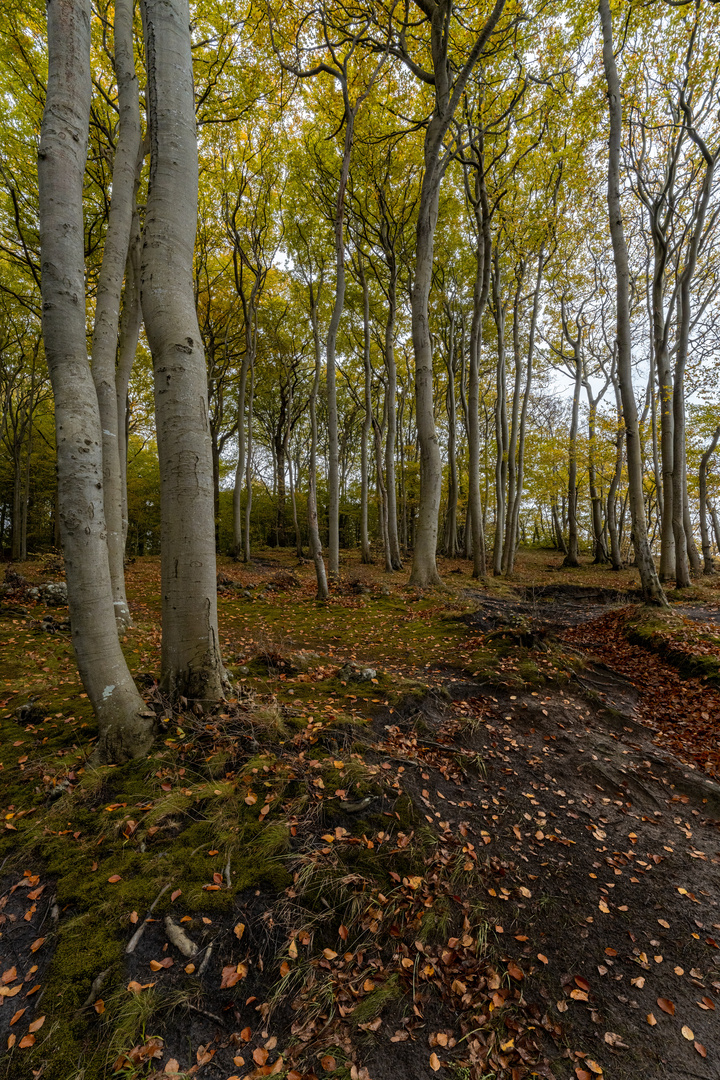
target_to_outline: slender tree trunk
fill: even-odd
[[[249,564],[251,560],[251,541],[250,530],[253,495],[252,488],[252,456],[253,442],[252,431],[255,385],[255,365],[253,357],[250,370],[250,390],[248,406],[247,449],[245,457],[245,488],[246,492],[245,507],[245,522],[243,544],[243,560],[245,564]]]
[[[581,358],[579,352],[580,345],[578,340],[578,350],[575,356],[575,375],[569,449],[568,476],[568,551],[563,563],[567,567],[579,567],[578,523],[577,518],[577,446],[579,422],[579,404],[582,375]]]
[[[445,529],[445,553],[447,557],[454,558],[458,552],[457,530],[458,481],[457,458],[457,426],[455,388],[455,342],[454,315],[450,314],[449,326],[448,356],[447,360],[448,378],[446,401],[448,420],[448,462],[449,474]]]
[[[500,277],[499,252],[496,248],[492,279],[493,299],[493,314],[496,324],[498,345],[496,377],[495,430],[496,441],[495,496],[496,503],[495,530],[493,549],[493,574],[497,576],[502,573],[502,549],[505,530],[508,437],[506,375],[505,340],[505,312],[500,293]]]
[[[554,527],[556,545],[559,551],[567,554],[567,547],[564,539],[562,527],[558,511],[557,505],[554,501],[551,507],[552,519]]]
[[[370,564],[372,560],[369,536],[368,515],[369,485],[368,438],[372,423],[371,381],[372,377],[370,349],[370,306],[368,285],[361,258],[358,258],[358,270],[363,293],[363,333],[364,409],[361,433],[361,520],[360,524],[361,538],[361,560],[363,564]]]
[[[540,294],[545,262],[544,246],[538,256],[538,267],[534,292],[528,343],[526,377],[521,410],[518,443],[518,458],[515,495],[513,505],[513,513],[510,525],[510,539],[507,570],[509,574],[513,572],[517,543],[520,507],[522,502],[524,483],[524,463],[527,415],[532,384],[533,372],[534,348],[540,301]]]
[[[717,550],[720,555],[720,517],[712,504],[708,500],[707,507],[711,517],[716,550]]]
[[[477,142],[475,183],[472,201],[476,224],[475,278],[473,284],[473,308],[469,339],[467,422],[468,452],[468,508],[471,536],[466,539],[466,554],[472,553],[473,565],[472,578],[483,579],[487,572],[487,561],[483,510],[481,502],[480,481],[480,427],[479,423],[480,363],[482,348],[482,327],[489,294],[491,269],[491,244],[490,221],[484,171],[484,144],[481,134]]]
[[[515,293],[513,300],[513,325],[512,329],[513,339],[514,382],[508,453],[508,501],[505,532],[503,540],[502,563],[502,571],[505,575],[509,572],[510,554],[515,545],[515,537],[512,532],[515,519],[517,448],[519,433],[520,403],[522,379],[522,368],[520,342],[520,299],[525,270],[525,264],[523,260],[520,265],[520,271],[517,277]]]
[[[393,569],[399,570],[403,569],[398,532],[397,492],[395,459],[396,453],[397,413],[396,409],[397,387],[397,371],[394,348],[394,339],[397,299],[396,301],[397,271],[393,262],[391,269],[388,298],[388,313],[385,331],[385,363],[387,378],[387,425],[385,447],[385,470],[388,506],[388,531]]]
[[[233,491],[233,555],[235,559],[240,559],[243,551],[243,523],[242,492],[246,463],[245,413],[247,378],[250,360],[250,348],[246,345],[241,366],[238,387],[238,450]],[[247,333],[252,333],[248,328]]]
[[[81,678],[98,720],[99,738],[95,754],[97,761],[121,761],[146,754],[153,740],[154,716],[147,711],[128,670],[118,639],[105,531],[103,492],[102,429],[97,397],[88,360],[86,332],[83,204],[82,199],[91,102],[90,45],[90,0],[52,0],[48,7],[49,69],[38,159],[43,331],[45,350],[55,401],[59,518],[67,581],[73,644]]]
[[[143,313],[154,364],[156,417],[161,482],[162,684],[171,695],[213,702],[222,699],[225,679],[218,639],[215,541],[213,515],[212,461],[208,415],[206,364],[194,301],[192,267],[197,221],[198,166],[188,0],[143,0],[151,164],[145,225],[141,287]]]
[[[311,321],[315,351],[315,361],[314,378],[309,403],[311,434],[311,439],[308,484],[308,513],[309,545],[315,567],[317,583],[317,598],[323,600],[329,596],[327,576],[324,562],[318,522],[317,501],[317,446],[318,438],[317,415],[317,403],[321,365],[321,353],[316,300],[312,283],[309,288]]]
[[[709,463],[720,439],[720,425],[717,426],[708,447],[702,455],[699,470],[699,511],[703,560],[704,560],[703,573],[709,575],[714,574],[714,568],[707,516],[707,473]]]
[[[124,556],[127,542],[128,527],[127,471],[128,461],[129,407],[129,384],[137,349],[142,318],[140,298],[140,269],[141,247],[139,215],[136,206],[133,213],[130,244],[126,266],[122,313],[120,318],[117,363],[115,375],[115,395],[117,415],[117,431],[119,464],[120,468],[122,548]]]
[[[634,551],[645,601],[666,606],[666,601],[654,564],[648,538],[643,495],[642,452],[632,378],[632,350],[630,320],[628,255],[624,232],[620,191],[620,152],[622,132],[622,110],[620,84],[613,51],[611,14],[609,0],[599,0],[599,12],[602,25],[604,66],[608,89],[610,124],[608,171],[608,207],[616,275],[617,338],[618,374],[626,433],[628,479]]]
[[[122,492],[116,383],[116,361],[122,287],[129,252],[135,198],[136,168],[142,137],[141,133],[138,88],[133,51],[133,0],[116,0],[114,26],[114,64],[118,87],[119,131],[112,176],[112,195],[102,261],[98,281],[92,344],[92,371],[98,399],[103,436],[103,483],[108,552],[115,613],[120,632],[132,623],[125,593]]]

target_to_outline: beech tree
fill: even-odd
[[[40,236],[44,342],[55,402],[60,531],[65,562],[73,644],[80,674],[98,720],[97,760],[123,760],[146,753],[153,738],[154,716],[146,710],[127,667],[118,638],[107,544],[103,492],[103,441],[101,413],[87,355],[85,316],[85,256],[83,213],[83,189],[91,97],[90,46],[90,3],[83,0],[52,0],[48,5],[49,70],[38,160]]]
[[[149,187],[144,230],[141,276],[142,312],[153,356],[158,449],[161,476],[162,636],[162,684],[170,694],[204,702],[222,699],[225,679],[218,637],[212,461],[208,415],[206,368],[193,291],[193,252],[197,223],[198,155],[195,122],[189,3],[185,0],[143,0],[144,32],[146,55],[148,124],[151,150]]]

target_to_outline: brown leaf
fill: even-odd
[[[240,1033],[241,1039],[245,1042],[251,1041],[252,1037],[252,1031],[250,1027],[246,1026]]]
[[[656,1019],[652,1013],[649,1013],[646,1018],[647,1022],[650,1026],[654,1026],[658,1023]]]
[[[45,1014],[32,1022],[29,1026],[29,1032],[35,1032],[39,1030],[43,1025],[46,1019]]]
[[[429,1062],[430,1066],[434,1071],[438,1071],[441,1067],[441,1063],[437,1055],[433,1052],[430,1056]]]
[[[171,894],[171,902],[174,902],[182,893],[182,889],[175,889]]]
[[[694,1033],[690,1027],[686,1025],[684,1025],[681,1030],[683,1037],[688,1041],[694,1041]]]
[[[0,978],[0,984],[5,985],[15,980],[17,976],[17,971],[15,966],[11,967],[13,968],[8,969],[4,972]]]
[[[257,1048],[252,1052],[253,1059],[258,1066],[264,1066],[268,1060],[269,1054],[267,1050],[263,1048]]]
[[[512,978],[518,981],[523,980],[524,974],[522,970],[514,961],[510,961],[507,966],[508,972]]]
[[[45,940],[45,937],[42,937],[35,940],[30,947],[30,951],[34,953],[41,947]]]
[[[322,1058],[320,1063],[323,1069],[328,1072],[336,1070],[336,1059],[329,1055],[327,1055]]]
[[[234,927],[234,933],[238,940],[241,940],[245,930],[245,924],[241,922]]]
[[[671,1016],[675,1016],[675,1006],[673,1002],[666,998],[661,997],[657,999],[657,1003],[660,1009]]]
[[[28,1048],[34,1045],[35,1041],[35,1036],[32,1034],[27,1034],[22,1038],[18,1044],[19,1048]]]
[[[701,1057],[706,1058],[707,1056],[707,1051],[704,1045],[696,1041],[694,1045],[695,1050],[699,1053]]]
[[[108,878],[108,882],[111,883],[116,883],[121,880],[121,875],[117,874],[113,874]]]
[[[16,1023],[16,1021],[20,1019],[26,1010],[26,1006],[15,1013],[10,1021],[10,1026]]]
[[[94,1004],[94,1008],[97,1014],[102,1015],[105,1010],[105,1005],[103,999],[97,999]]]

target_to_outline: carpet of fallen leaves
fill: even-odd
[[[609,667],[627,677],[643,694],[638,707],[641,719],[655,730],[658,743],[684,760],[697,766],[710,776],[720,777],[720,688],[701,679],[682,676],[676,668],[644,647],[630,644],[625,633],[628,610],[612,610],[597,620],[564,631],[563,640],[596,656]],[[709,652],[710,646],[701,637],[702,627],[687,626],[683,651],[694,654]]]

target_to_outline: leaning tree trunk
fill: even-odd
[[[208,411],[206,366],[194,300],[192,271],[197,219],[198,164],[188,0],[143,0],[147,77],[147,99],[151,157],[141,277],[143,315],[153,358],[158,449],[161,481],[162,684],[171,695],[215,702],[223,697],[224,675],[218,636],[212,461]]]
[[[632,379],[632,349],[630,319],[628,254],[624,231],[620,191],[620,156],[622,129],[621,89],[613,50],[612,35],[612,21],[609,0],[598,0],[603,39],[603,61],[608,90],[610,122],[607,199],[616,276],[617,339],[618,375],[626,433],[628,479],[633,542],[643,596],[646,601],[666,606],[667,602],[656,571],[648,538],[643,492],[642,450]]]
[[[99,732],[96,760],[120,762],[147,753],[153,740],[154,716],[145,709],[126,664],[118,639],[105,531],[103,496],[102,430],[97,397],[88,360],[86,332],[83,204],[82,199],[91,99],[90,48],[90,0],[52,0],[48,5],[49,71],[38,161],[43,330],[46,356],[55,400],[59,520],[66,572],[73,644],[81,678],[97,717]]]
[[[133,50],[133,0],[116,0],[114,26],[114,65],[118,88],[119,132],[112,173],[112,195],[102,261],[98,281],[92,344],[92,369],[98,400],[102,428],[104,500],[108,551],[115,614],[120,632],[132,623],[125,593],[122,474],[120,456],[116,380],[116,361],[122,287],[131,240],[135,201],[136,167],[142,139],[137,78]]]

